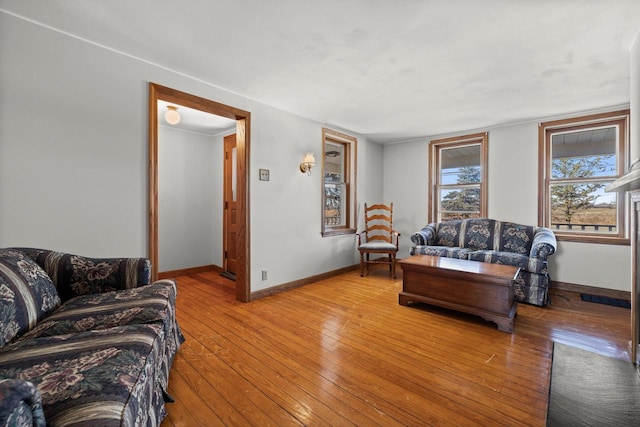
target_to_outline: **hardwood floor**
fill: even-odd
[[[552,306],[541,308],[520,303],[513,334],[498,331],[495,324],[476,317],[428,306],[406,307],[397,304],[402,281],[401,270],[397,280],[388,279],[387,271],[374,269],[364,279],[355,271],[248,303],[236,303],[234,283],[212,272],[178,277],[177,318],[187,340],[180,348],[171,371],[169,392],[177,401],[167,405],[168,415],[161,426],[205,426],[374,425],[541,426],[545,424],[550,378],[552,340],[628,361],[627,342],[630,336],[630,310],[580,301],[579,294],[552,290]]]

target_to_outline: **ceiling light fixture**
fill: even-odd
[[[169,105],[167,105],[167,110],[165,113],[165,119],[169,124],[174,125],[178,124],[179,123],[181,119],[180,115],[177,110],[178,110],[178,107]]]

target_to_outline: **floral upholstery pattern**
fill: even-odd
[[[532,258],[527,255],[516,253],[500,251],[482,250],[472,251],[469,255],[469,260],[491,263],[515,266],[527,271],[540,274],[547,274],[547,263],[539,258]]]
[[[171,318],[170,307],[175,304],[175,287],[160,283],[155,283],[150,285],[123,291],[115,291],[98,294],[81,295],[66,302],[53,313],[24,335],[21,339],[29,339],[46,336],[60,335],[91,330],[97,330],[130,324],[160,323],[169,322]]]
[[[520,268],[514,288],[515,300],[537,305],[548,304],[548,291],[549,281],[547,257],[555,252],[557,244],[555,236],[549,228],[523,225],[515,223],[484,218],[469,219],[432,223],[412,235],[411,239],[414,244],[410,251],[411,255],[421,254],[459,258],[475,261],[516,266]]]
[[[416,232],[411,236],[411,240],[414,245],[419,246],[424,246],[429,245],[434,246],[436,237],[437,236],[436,223],[432,223],[427,225],[422,229]]]
[[[20,296],[26,295],[35,301],[48,301],[46,313],[27,323],[27,327],[12,336],[0,350],[0,419],[18,419],[22,421],[9,425],[44,425],[44,416],[48,426],[72,424],[76,426],[158,426],[165,416],[164,399],[171,365],[178,349],[184,339],[175,319],[176,286],[173,280],[159,280],[150,285],[150,262],[141,258],[94,259],[39,249],[0,249],[0,287],[8,281],[14,289],[18,283],[32,284],[30,292],[21,291]],[[12,381],[24,388],[30,384],[37,388],[30,401],[18,397],[25,394],[14,388],[10,390],[3,386],[2,378]],[[11,294],[5,291],[0,297],[0,311],[17,299],[8,299]],[[63,292],[67,297],[62,303],[57,291]],[[40,397],[41,418],[37,410]],[[35,317],[36,310],[30,310],[31,318]]]
[[[546,274],[540,274],[528,272],[521,269],[519,275],[517,276],[513,287],[514,291],[514,299],[518,301],[523,301],[532,304],[541,306],[548,303],[548,296],[549,276]]]
[[[487,219],[471,219],[463,222],[463,242],[462,246],[468,248],[475,250],[479,249],[482,250],[493,249],[493,241],[495,225],[495,221]]]
[[[141,285],[149,284],[151,275],[151,262],[145,258],[91,258],[41,249],[27,248],[13,248],[27,255],[38,263],[44,270],[54,283],[63,302],[75,296],[134,288]]]
[[[60,299],[50,278],[35,262],[21,252],[3,249],[0,253],[0,347],[4,346],[15,337],[20,335],[32,328],[36,323],[60,305]]]
[[[534,238],[536,227],[520,225],[508,222],[504,222],[501,227],[501,236],[499,240],[500,244],[498,248],[499,251],[513,252],[525,255],[530,254]]]
[[[437,224],[435,236],[437,240],[436,243],[437,246],[454,247],[460,246],[459,244],[460,240],[462,221],[460,220],[454,220],[439,224]]]
[[[0,379],[0,401],[5,401],[10,402],[8,406],[14,410],[6,413],[0,411],[0,426],[23,426],[46,427],[46,423],[42,403],[42,399],[39,392],[33,383],[27,381],[16,379]]]
[[[467,259],[469,258],[469,254],[474,251],[467,248],[452,247],[442,246],[423,246],[421,247],[417,246],[415,251],[425,255],[436,256],[441,256],[450,258]]]
[[[32,382],[36,385],[42,397],[45,417],[49,425],[64,424],[71,419],[87,419],[80,425],[93,426],[97,425],[112,426],[146,424],[147,413],[157,420],[164,418],[164,407],[153,409],[151,396],[156,393],[162,394],[159,375],[156,365],[161,357],[164,335],[160,324],[132,325],[102,330],[25,340],[10,345],[7,351],[0,353],[0,377],[16,378]]]

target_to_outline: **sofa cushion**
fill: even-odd
[[[463,247],[472,249],[489,250],[494,249],[496,246],[494,242],[496,235],[495,231],[496,221],[489,219],[469,219],[464,221],[462,229],[463,241]]]
[[[507,252],[488,250],[478,250],[469,254],[469,259],[475,261],[490,263],[509,265],[526,269],[529,260],[529,256]]]
[[[469,254],[473,250],[466,248],[453,247],[439,246],[416,246],[415,249],[411,255],[423,255],[438,256],[450,258],[467,259]]]
[[[60,304],[60,298],[53,283],[49,277],[39,265],[21,252],[5,249],[0,249],[0,347],[4,346],[15,337],[23,334],[35,326],[38,321],[57,308]]]
[[[162,400],[161,364],[163,356],[164,335],[161,324],[133,325],[52,337],[44,337],[12,343],[0,352],[0,377],[16,378],[32,382],[36,385],[42,397],[44,412],[48,425],[101,426],[158,425],[166,414]]]
[[[529,255],[531,250],[534,237],[536,231],[536,227],[517,224],[509,222],[502,222],[500,225],[500,235],[499,246],[494,246],[494,249],[502,251],[513,252],[515,253]]]
[[[437,230],[435,246],[460,247],[461,229],[463,222],[462,220],[452,220],[441,223],[436,224],[436,228]]]
[[[63,304],[54,312],[20,339],[28,339],[110,328],[123,325],[153,323],[173,324],[172,311],[175,304],[175,287],[165,282],[157,282],[153,284],[133,289],[96,294],[83,295],[71,299]]]
[[[519,267],[524,270],[534,273],[546,273],[547,263],[544,261],[537,258],[531,258],[527,255],[524,255],[511,252],[486,250],[488,251],[478,250],[470,253],[468,259],[475,261],[508,265]]]

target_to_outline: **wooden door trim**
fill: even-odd
[[[230,221],[231,213],[237,213],[237,194],[234,200],[230,200],[233,198],[233,189],[230,190],[233,180],[233,166],[230,166],[232,158],[227,157],[230,153],[233,158],[232,150],[228,150],[228,146],[232,143],[237,155],[237,151],[236,134],[234,133],[223,137],[223,150],[224,154],[223,167],[223,266],[223,270],[227,273],[231,273],[235,276],[237,268],[237,255],[234,253],[232,257],[233,270],[229,268],[229,234],[231,226]],[[237,238],[234,242],[233,247],[237,249]],[[234,235],[237,235],[237,220],[236,222]],[[237,181],[237,169],[236,171],[236,183]],[[237,192],[237,184],[236,186],[236,194]]]
[[[148,256],[152,263],[152,280],[157,280],[158,252],[158,111],[157,106],[158,100],[162,100],[236,120],[237,174],[238,231],[237,236],[238,251],[237,256],[236,289],[236,300],[243,302],[250,302],[250,279],[249,222],[249,172],[250,136],[250,112],[153,83],[149,83],[148,162],[148,174],[149,239]]]

